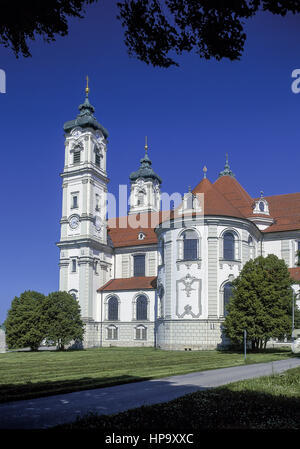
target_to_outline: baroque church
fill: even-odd
[[[285,261],[294,280],[300,281],[297,252],[300,248],[300,193],[286,194],[264,197],[252,198],[236,179],[226,159],[225,168],[213,184],[207,177],[205,166],[203,178],[196,187],[185,194],[179,206],[161,212],[161,178],[153,170],[146,143],[144,156],[137,171],[130,174],[130,193],[128,216],[107,219],[106,207],[108,178],[106,170],[108,132],[95,118],[94,109],[89,100],[89,89],[87,85],[85,101],[79,107],[79,113],[75,119],[64,123],[65,141],[65,158],[62,179],[62,211],[60,240],[57,244],[60,250],[60,290],[69,292],[79,302],[85,326],[84,347],[131,346],[150,346],[170,350],[194,350],[223,348],[229,343],[221,328],[231,294],[233,281],[249,259],[274,254]]]

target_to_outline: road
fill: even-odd
[[[17,401],[8,403],[0,404],[0,429],[45,429],[60,424],[74,421],[78,417],[89,412],[101,414],[112,414],[144,405],[149,405],[169,401],[186,394],[219,386],[238,381],[282,372],[291,368],[300,366],[300,358],[292,358],[273,362],[248,365],[193,373],[134,383],[77,392],[28,400]]]

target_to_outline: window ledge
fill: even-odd
[[[227,263],[232,270],[233,266],[238,266],[239,270],[241,269],[242,261],[238,259],[232,260],[223,259],[219,259],[220,267],[222,270],[225,263],[226,265]]]
[[[141,323],[147,323],[151,321],[148,319],[144,320],[146,319],[142,320],[143,319],[139,320],[135,318],[131,320],[134,322]]]
[[[178,272],[180,270],[180,266],[184,264],[187,268],[188,269],[192,266],[190,265],[196,264],[198,265],[198,269],[201,269],[201,265],[202,259],[200,258],[192,260],[190,260],[178,259],[176,262]]]

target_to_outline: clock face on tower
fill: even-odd
[[[78,215],[74,215],[70,217],[69,221],[69,225],[71,229],[76,229],[79,225],[79,217]]]

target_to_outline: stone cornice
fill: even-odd
[[[108,184],[110,180],[109,179],[104,171],[102,169],[101,171],[91,164],[84,163],[80,166],[79,164],[69,169],[69,167],[64,170],[60,175],[63,179],[70,178],[76,176],[90,175],[94,175],[96,178],[100,179],[107,184]]]
[[[56,244],[59,248],[63,248],[65,249],[74,247],[72,248],[78,248],[78,246],[86,246],[91,247],[95,249],[110,253],[111,255],[113,252],[113,248],[102,242],[101,242],[95,238],[87,236],[77,236],[79,237],[74,236],[74,237],[65,238],[62,240],[56,243]]]

